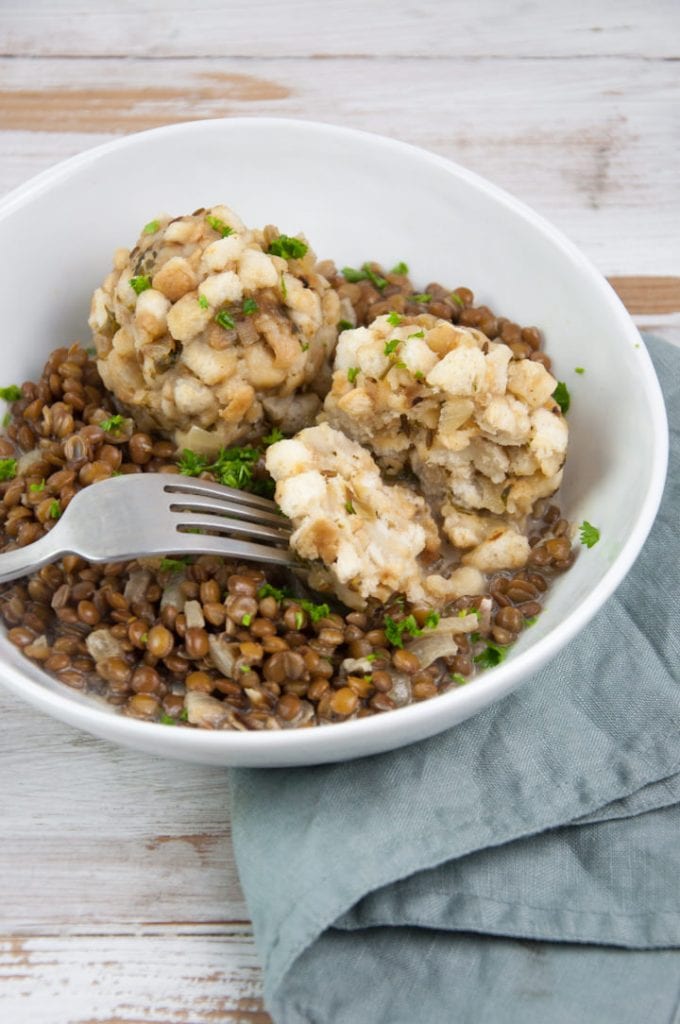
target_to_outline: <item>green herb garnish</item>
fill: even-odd
[[[384,347],[384,355],[390,355],[394,353],[402,340],[394,338],[389,340]]]
[[[224,238],[234,233],[232,228],[219,218],[212,215],[207,215],[205,219],[210,226]]]
[[[461,298],[456,292],[451,292],[450,297],[460,308],[464,308],[464,302]]]
[[[405,262],[401,261],[395,265],[389,273],[403,276],[408,274],[409,270],[408,266]]]
[[[142,232],[143,234],[148,235],[156,233],[160,229],[160,224],[159,220],[152,220],[145,225]]]
[[[418,293],[410,296],[410,299],[415,302],[424,304],[429,303],[432,299],[432,295],[428,293]]]
[[[348,320],[341,319],[338,323],[337,326],[338,331],[341,332],[354,329],[354,325]]]
[[[538,620],[538,616],[533,616],[527,619],[526,617],[524,624],[526,628],[533,626]]]
[[[225,330],[230,330],[235,328],[235,322],[233,318],[226,310],[221,310],[215,317],[215,322]]]
[[[251,625],[253,617],[251,613],[247,613],[242,616],[241,624],[246,627],[248,627]]]
[[[563,414],[566,414],[570,406],[570,395],[566,383],[559,381],[552,395],[552,396],[560,408]]]
[[[347,372],[347,378],[350,383],[354,384],[358,375],[360,371],[360,367],[350,367]]]
[[[193,477],[198,476],[207,468],[208,462],[206,457],[198,454],[189,449],[184,449],[178,463],[181,474]]]
[[[414,338],[418,338],[422,339],[425,335],[423,330],[408,335],[408,339]]]
[[[269,596],[274,597],[277,602],[281,602],[285,598],[290,597],[290,592],[285,588],[280,589],[268,583],[267,583],[258,588],[257,595],[258,599],[262,599]]]
[[[185,722],[189,721],[188,720],[188,710],[187,708],[183,708],[179,716],[179,720]]]
[[[301,630],[304,624],[304,616],[303,612],[299,611],[295,613],[295,626],[297,630]]]
[[[0,398],[8,402],[13,402],[19,400],[22,396],[22,389],[16,385],[10,385],[6,387],[0,387]]]
[[[415,618],[412,614],[399,621],[395,621],[391,616],[386,616],[384,622],[384,629],[387,640],[393,647],[403,648],[403,635],[405,633],[413,637],[417,637],[422,635],[423,631],[419,629]]]
[[[388,283],[386,279],[377,274],[372,269],[368,263],[364,263],[360,270],[349,267],[342,268],[342,273],[346,280],[351,283],[356,283],[363,280],[369,280],[380,292]]]
[[[600,540],[600,530],[587,521],[584,521],[579,528],[580,534],[580,543],[590,549]]]
[[[159,719],[159,723],[161,724],[173,726],[176,725],[176,720],[171,716],[166,713],[162,713]]]
[[[387,320],[390,325],[395,326],[399,325],[402,322],[403,318],[401,315],[393,311],[387,316]]]
[[[344,267],[341,272],[345,279],[350,283],[357,283],[360,281],[365,280],[367,276],[364,271],[349,267]]]
[[[356,510],[355,510],[351,500],[345,501],[345,509],[347,513],[351,515],[356,514]]]
[[[94,356],[98,353],[95,346],[90,346],[85,349],[85,352],[90,356]]]
[[[306,243],[297,238],[288,236],[281,234],[271,242],[268,248],[269,253],[283,258],[287,260],[294,259],[301,259],[307,252],[309,247]]]
[[[151,278],[147,275],[141,275],[130,278],[129,284],[138,296],[144,291],[151,288]]]
[[[427,613],[425,618],[424,623],[425,628],[433,629],[436,628],[439,623],[441,617],[440,614],[433,610],[432,610]]]
[[[468,681],[462,674],[458,673],[450,673],[450,678],[459,685],[465,685]]]
[[[160,567],[160,572],[175,572],[182,571],[188,563],[188,559],[176,559],[165,557],[161,560]]]
[[[118,433],[124,422],[124,417],[118,413],[104,420],[99,422],[98,426],[107,433]]]
[[[254,315],[255,313],[259,311],[259,307],[256,301],[252,298],[247,298],[243,300],[242,309],[243,315],[248,316]]]
[[[312,622],[315,623],[321,619],[328,617],[331,614],[329,605],[325,603],[321,604],[316,604],[306,599],[302,599],[299,603],[303,609],[307,612]]]
[[[12,417],[10,413],[6,412],[3,417],[2,422],[2,426],[6,428],[10,423],[12,419]]]
[[[575,372],[580,375],[582,375],[586,372],[584,367],[576,367],[574,372]]]
[[[266,445],[271,445],[283,439],[284,439],[284,433],[276,426],[272,428],[271,432],[263,437],[262,440]]]
[[[397,360],[394,364],[394,367],[398,369],[407,369],[406,363],[401,360]]]
[[[0,481],[7,481],[15,478],[17,473],[17,460],[14,458],[2,458],[0,461]]]
[[[253,479],[253,465],[260,457],[261,453],[259,449],[243,447],[244,448],[221,449],[215,462],[208,467],[215,475],[217,479],[221,484],[239,489],[246,489]]]
[[[39,493],[43,491],[45,487],[45,479],[43,478],[40,482],[36,483],[31,483],[29,486],[29,490],[34,493]]]
[[[425,377],[423,372],[418,370],[419,371],[415,371],[414,376],[416,380],[421,381],[425,379]]]
[[[300,346],[302,351],[304,352],[308,350],[310,346],[308,342],[304,342],[300,341]]]
[[[209,308],[209,303],[207,298],[202,293],[198,297],[198,304],[201,309],[205,310]]]
[[[362,660],[366,661],[373,662],[377,660],[378,656],[376,653],[372,653],[368,655],[367,656],[366,654]]]
[[[55,519],[60,518],[61,514],[61,507],[59,502],[56,498],[50,503],[49,510],[49,514],[50,518]]]
[[[287,288],[284,277],[283,272],[280,276],[280,286],[283,299],[287,299]]]
[[[495,667],[503,661],[507,654],[508,647],[489,642],[484,650],[474,658],[474,662],[484,669]]]

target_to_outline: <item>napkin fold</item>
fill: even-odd
[[[233,832],[237,863],[265,973],[265,1003],[277,1024],[540,1024],[680,1022],[680,350],[654,338],[646,338],[667,402],[671,434],[669,477],[657,521],[633,570],[587,629],[520,690],[444,734],[397,751],[344,764],[304,768],[231,771]]]

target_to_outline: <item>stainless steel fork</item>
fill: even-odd
[[[88,486],[76,494],[61,517],[50,531],[32,544],[0,554],[0,581],[7,581],[29,573],[68,554],[76,554],[93,563],[123,561],[137,557],[173,554],[210,554],[289,567],[299,564],[288,547],[292,526],[270,500],[211,482],[169,474],[146,473],[116,477]]]

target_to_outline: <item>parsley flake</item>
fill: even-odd
[[[356,283],[365,280],[369,280],[377,290],[382,291],[388,283],[386,279],[379,275],[372,269],[368,263],[364,263],[361,269],[346,267],[342,269],[342,273],[346,280],[351,283]]]
[[[304,612],[299,611],[295,613],[295,626],[298,631],[302,629],[304,624]]]
[[[432,610],[427,613],[425,618],[424,623],[425,628],[433,629],[436,628],[439,623],[440,619],[440,614],[433,610]]]
[[[564,415],[568,412],[570,405],[570,395],[566,383],[559,381],[552,395]]]
[[[283,272],[280,276],[280,286],[283,299],[287,299],[287,288],[284,277]]]
[[[402,321],[403,317],[395,311],[391,311],[387,317],[387,321],[390,325],[395,326],[399,325]]]
[[[129,283],[132,288],[138,296],[144,291],[151,288],[151,278],[147,275],[139,275],[137,276],[131,277]]]
[[[327,617],[331,614],[329,605],[325,603],[321,604],[316,604],[306,599],[301,599],[300,604],[302,607],[308,614],[312,622],[315,623],[322,619]]]
[[[415,302],[423,304],[428,303],[432,300],[432,295],[428,293],[418,293],[410,296],[411,300]]]
[[[289,591],[285,588],[278,588],[268,583],[266,583],[258,589],[257,594],[258,599],[262,599],[269,596],[274,597],[277,602],[281,602],[285,598],[290,596]]]
[[[2,422],[2,426],[6,428],[10,423],[12,419],[12,417],[10,413],[6,412],[3,417]]]
[[[59,502],[56,498],[50,503],[49,510],[49,514],[50,518],[55,519],[59,519],[61,515],[61,507]]]
[[[215,317],[215,322],[225,330],[230,330],[235,328],[235,322],[233,318],[226,310],[221,310]]]
[[[185,706],[180,713],[179,720],[187,723],[188,719],[188,710]]]
[[[450,295],[451,300],[462,309],[465,305],[462,299],[456,292],[452,292]]]
[[[394,353],[402,340],[394,338],[389,340],[384,347],[384,355],[390,355]]]
[[[419,338],[421,339],[425,337],[425,334],[423,330],[419,331],[408,335],[408,339],[415,338]]]
[[[350,383],[354,384],[358,375],[360,371],[360,367],[350,367],[347,372],[347,378]]]
[[[405,633],[413,637],[421,636],[423,631],[419,629],[415,618],[412,614],[399,621],[395,621],[391,616],[386,616],[384,622],[384,629],[387,640],[393,647],[403,648],[403,635]]]
[[[574,372],[580,375],[581,375],[585,374],[585,368],[583,367],[575,367],[575,371]]]
[[[357,283],[360,281],[365,280],[367,276],[364,271],[349,267],[344,267],[341,272],[346,281],[350,283]]]
[[[250,626],[253,618],[252,614],[247,613],[242,616],[241,624],[246,627]]]
[[[276,426],[272,428],[270,433],[266,435],[262,438],[264,444],[269,445],[276,443],[284,438],[284,433]]]
[[[338,332],[342,332],[346,330],[353,330],[354,326],[349,320],[341,319],[337,325]]]
[[[506,658],[508,647],[489,642],[484,650],[474,658],[474,662],[482,668],[488,669],[498,665]]]
[[[420,381],[424,380],[424,374],[422,371],[418,370],[419,371],[415,371],[414,376],[416,380]]]
[[[533,626],[539,620],[537,615],[525,619],[524,624],[526,628]]]
[[[17,460],[14,458],[2,458],[0,461],[0,481],[7,481],[15,478],[17,474]]]
[[[160,221],[156,219],[147,223],[144,227],[142,232],[144,235],[148,235],[156,233],[160,227]]]
[[[22,396],[22,389],[16,385],[10,385],[6,387],[0,387],[0,398],[8,402],[13,402],[19,400]]]
[[[198,304],[201,309],[205,310],[209,308],[209,303],[207,298],[202,293],[198,297]]]
[[[178,463],[180,474],[193,477],[198,476],[207,468],[207,459],[203,456],[196,453],[189,449],[184,449]]]
[[[408,265],[405,262],[401,261],[394,266],[390,272],[392,274],[403,276],[407,275],[409,271]]]
[[[34,493],[39,493],[43,491],[45,487],[45,480],[44,478],[39,482],[34,482],[29,485],[29,490]]]
[[[352,515],[356,514],[356,510],[355,510],[351,500],[345,501],[345,509],[348,514]]]
[[[219,218],[212,215],[207,215],[205,219],[211,228],[220,234],[224,238],[234,233],[232,228]]]
[[[579,528],[581,544],[590,549],[600,540],[600,530],[587,521],[584,521]]]
[[[98,426],[107,433],[118,433],[124,422],[124,417],[118,413],[104,420],[99,422]]]
[[[159,719],[159,723],[162,724],[172,726],[176,725],[176,720],[171,716],[166,713],[162,713]]]
[[[252,298],[247,298],[243,300],[242,309],[243,315],[248,316],[254,315],[259,309],[258,303]]]
[[[283,258],[287,260],[303,258],[308,251],[308,245],[300,239],[282,234],[273,239],[268,248],[269,253]]]
[[[175,559],[167,557],[162,559],[159,567],[161,572],[178,572],[183,570],[188,563],[188,559]]]
[[[458,685],[465,685],[468,681],[462,674],[458,673],[450,673],[450,678]]]

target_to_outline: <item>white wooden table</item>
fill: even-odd
[[[676,0],[575,0],[571,3],[486,0],[474,3],[391,0],[292,0],[288,3],[202,0],[193,7],[170,0],[122,0],[106,5],[80,0],[3,0],[0,4],[0,194],[54,162],[121,133],[196,117],[265,114],[324,120],[389,134],[453,157],[524,199],[569,234],[617,285],[639,323],[680,341],[680,6]],[[0,1020],[5,1024],[192,1024],[270,1021],[261,1004],[258,961],[230,847],[228,790],[225,772],[157,760],[110,746],[43,717],[0,690]]]

